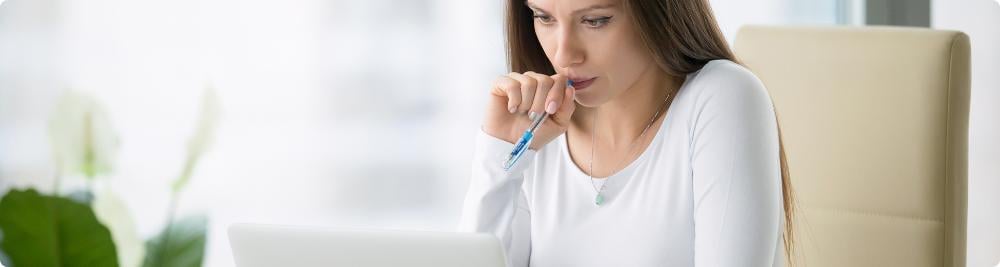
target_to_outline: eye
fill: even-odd
[[[553,22],[553,18],[550,16],[545,14],[539,13],[534,13],[533,18],[539,22],[543,24],[550,24]]]
[[[582,23],[584,23],[587,27],[594,28],[601,28],[607,25],[610,21],[612,17],[610,16],[602,16],[604,17],[600,17],[586,18],[582,19]]]

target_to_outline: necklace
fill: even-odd
[[[595,156],[596,138],[596,129],[597,115],[599,112],[595,111],[594,120],[592,124],[593,129],[592,132],[592,137],[591,156],[589,164],[590,169],[588,175],[591,180],[591,184],[596,193],[594,204],[600,207],[605,201],[603,193],[604,190],[614,172],[606,178],[605,182],[598,188],[594,183],[593,172],[594,174],[593,165]],[[669,92],[664,100],[664,104],[655,112],[650,121],[637,138],[633,140],[626,150],[626,156],[621,159],[616,166],[621,165],[637,143],[635,142],[643,137],[655,121],[666,106],[667,102],[671,95]]]

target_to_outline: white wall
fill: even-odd
[[[402,1],[296,0],[275,2],[264,0],[88,0],[6,0],[0,10],[0,194],[11,188],[33,186],[45,192],[53,191],[53,169],[47,135],[48,119],[58,96],[68,89],[90,92],[107,107],[122,144],[114,174],[105,177],[130,208],[141,237],[150,237],[163,228],[169,184],[177,175],[184,157],[185,140],[194,127],[200,94],[208,81],[214,84],[222,102],[222,120],[214,146],[200,162],[179,206],[180,214],[207,213],[210,219],[206,266],[229,266],[233,264],[225,228],[235,222],[352,226],[448,230],[456,223],[467,180],[465,162],[473,144],[489,81],[504,71],[500,5],[498,1],[426,0]]]
[[[839,8],[858,4],[858,0],[817,0],[807,1],[785,0],[757,0],[753,1],[737,0],[710,0],[716,18],[723,33],[731,44],[735,40],[735,36],[741,26],[752,24],[768,24],[772,25],[793,24],[826,25],[852,22],[850,16],[846,16]]]
[[[1000,105],[996,105],[1000,100],[1000,2],[993,0],[932,0],[932,28],[961,30],[970,36],[972,57],[972,86],[970,123],[968,256],[968,266],[996,266],[1000,260]]]

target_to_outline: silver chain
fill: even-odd
[[[600,195],[607,185],[614,172],[610,173],[602,186],[598,189],[594,181],[595,180],[593,176],[594,172],[593,164],[595,156],[596,144],[596,125],[598,112],[595,109],[594,119],[592,127],[592,144],[591,155],[589,165],[590,169],[588,175],[591,180],[591,184],[597,194]],[[668,93],[664,100],[664,103],[657,110],[654,114],[649,123],[642,131],[638,137],[632,141],[626,152],[626,156],[621,159],[616,166],[621,165],[628,156],[628,155],[637,143],[636,142],[642,138],[653,124],[663,110],[667,105],[668,100],[672,94]]]

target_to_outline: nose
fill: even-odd
[[[560,29],[558,34],[555,54],[553,62],[554,67],[558,69],[563,68],[569,68],[574,67],[584,62],[585,58],[585,54],[582,45],[581,47],[572,28],[563,26]]]

